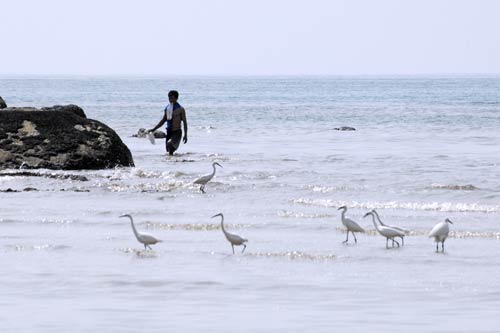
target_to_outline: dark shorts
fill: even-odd
[[[178,148],[182,138],[182,130],[174,130],[172,131],[167,131],[166,142],[166,149],[169,154],[173,154]]]

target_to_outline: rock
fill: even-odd
[[[132,137],[145,138],[146,138],[147,134],[147,130],[144,128],[140,128],[137,134],[132,135]],[[160,138],[158,139],[166,138],[166,136],[165,132],[158,130],[153,133],[155,138]]]
[[[68,105],[41,109],[27,108],[6,108],[0,112],[0,168],[17,168],[22,167],[26,169],[42,168],[72,170],[113,168],[119,166],[134,166],[133,158],[129,150],[113,130],[99,121],[87,119],[82,109],[75,105]]]
[[[334,128],[334,130],[343,131],[355,131],[356,129],[352,127],[345,126],[341,126],[343,127]]]
[[[84,113],[83,109],[78,106],[73,104],[68,104],[70,105],[57,105],[50,107],[44,107],[40,109],[33,107],[7,107],[3,109],[4,113],[6,111],[65,111],[70,112],[78,116],[83,118],[87,118],[85,113]]]
[[[3,109],[7,108],[7,104],[6,103],[0,95],[0,109]]]
[[[85,113],[84,113],[83,109],[78,106],[73,104],[68,104],[70,105],[57,105],[50,107],[45,107],[40,110],[45,111],[66,111],[74,113],[74,114],[83,118],[87,118]]]
[[[17,190],[13,190],[12,188],[8,188],[5,190],[0,190],[0,192],[9,193],[16,192],[20,192]]]
[[[29,187],[27,187],[23,189],[24,192],[39,191],[37,188]]]
[[[11,177],[42,177],[54,179],[68,180],[87,181],[89,181],[87,177],[81,175],[67,174],[45,173],[34,172],[28,171],[18,171],[16,172],[2,172],[0,173],[0,177],[10,176]]]

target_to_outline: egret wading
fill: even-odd
[[[444,252],[444,243],[449,234],[449,227],[448,223],[453,224],[453,223],[450,219],[446,218],[444,222],[441,222],[435,225],[429,234],[429,237],[434,237],[436,244],[436,252],[440,251],[439,250],[438,247],[440,241],[442,245],[442,252]]]
[[[400,236],[402,244],[400,244],[404,246],[404,236],[409,234],[410,232],[409,230],[402,228],[396,226],[388,225],[382,222],[378,214],[374,208],[371,212],[373,212],[379,223],[382,226],[388,227],[399,231],[403,233],[405,235],[401,236]]]
[[[347,235],[346,240],[342,243],[347,243],[348,241],[348,236],[350,231],[354,237],[355,241],[356,244],[357,242],[357,238],[356,240],[355,232],[360,232],[364,233],[365,231],[359,224],[354,221],[350,219],[345,217],[345,214],[347,210],[347,206],[342,206],[338,208],[338,210],[342,210],[341,217],[341,221],[343,225],[347,228]]]
[[[149,234],[141,232],[139,232],[136,230],[132,216],[128,214],[125,214],[120,216],[120,218],[124,217],[128,217],[130,220],[133,232],[138,241],[139,242],[143,244],[145,249],[150,248],[148,249],[152,249],[150,246],[162,241]]]
[[[398,247],[400,246],[399,242],[398,242],[393,238],[398,237],[404,237],[404,233],[403,232],[398,230],[391,227],[381,225],[379,226],[376,222],[375,218],[375,214],[373,212],[369,212],[364,215],[364,218],[370,215],[372,216],[372,220],[374,225],[376,229],[379,234],[386,238],[386,248],[388,248],[388,242],[390,238],[393,242],[392,246],[394,247],[394,243],[396,243]]]
[[[224,227],[224,217],[222,213],[217,214],[211,217],[214,218],[220,215],[221,219],[221,225],[222,231],[224,234],[226,238],[230,243],[232,247],[233,254],[235,253],[234,248],[235,244],[237,246],[243,246],[242,254],[244,252],[246,248],[246,244],[245,244],[248,240],[241,237],[237,235],[227,232]]]
[[[203,193],[205,193],[205,186],[214,176],[216,172],[216,166],[223,167],[218,162],[214,162],[213,164],[212,162],[213,171],[212,173],[201,177],[195,180],[195,181],[192,183],[201,185],[200,187],[200,191]]]

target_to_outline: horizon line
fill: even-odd
[[[491,77],[496,76],[500,76],[500,73],[474,73],[470,72],[460,73],[448,73],[385,73],[363,74],[328,74],[296,73],[292,74],[274,73],[260,73],[254,74],[244,73],[224,74],[220,73],[208,74],[185,74],[173,73],[155,74],[121,73],[93,74],[58,73],[0,73],[0,78],[3,77],[95,77],[99,78],[110,77],[118,77],[141,78],[151,77],[155,78],[172,77],[258,77],[429,77],[450,76],[454,77],[475,76],[486,76]]]

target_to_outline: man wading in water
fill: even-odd
[[[183,122],[184,132],[183,142],[186,144],[188,139],[187,138],[187,122],[185,110],[177,101],[179,96],[178,92],[172,89],[168,94],[170,104],[166,107],[164,111],[164,115],[162,119],[154,128],[148,131],[153,132],[163,125],[167,121],[166,145],[166,149],[170,156],[178,149],[182,137],[181,122]]]

